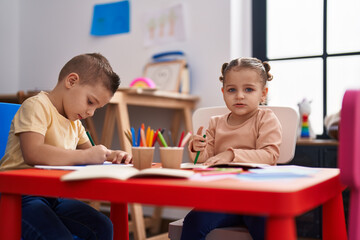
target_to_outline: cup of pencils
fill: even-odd
[[[125,136],[132,145],[133,165],[136,168],[140,170],[152,167],[153,160],[155,147],[154,146],[154,132],[149,126],[145,135],[145,127],[143,123],[138,132],[137,136],[136,138],[135,130],[132,126],[131,129],[132,130],[124,131]]]
[[[183,152],[184,148],[182,147],[160,147],[159,150],[160,156],[160,160],[163,168],[169,168],[176,169],[180,169],[183,157]]]
[[[155,147],[132,147],[133,162],[133,166],[136,168],[140,170],[153,167],[152,166],[154,151]]]

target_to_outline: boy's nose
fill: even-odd
[[[94,115],[95,109],[88,109],[87,112],[86,112],[89,117],[92,117]]]

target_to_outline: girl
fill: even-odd
[[[243,162],[265,163],[275,165],[279,155],[279,148],[281,141],[281,126],[279,121],[271,110],[267,109],[259,108],[259,105],[265,103],[268,90],[267,85],[267,81],[271,81],[273,77],[269,72],[271,66],[266,62],[262,62],[255,58],[238,58],[222,65],[220,80],[223,84],[221,91],[226,105],[230,113],[220,116],[215,116],[210,119],[209,126],[206,132],[206,139],[202,135],[203,127],[200,127],[189,143],[189,149],[193,162],[197,152],[200,151],[198,162],[202,162],[206,165],[212,165],[216,163]],[[184,219],[182,234],[181,240],[204,240],[207,234],[215,228],[242,224],[247,226],[254,240],[264,239],[265,218],[256,216],[245,216],[232,214],[208,212],[202,212],[193,210]]]

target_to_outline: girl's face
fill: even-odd
[[[63,102],[64,116],[70,120],[74,121],[78,119],[84,119],[93,116],[95,110],[103,106],[109,102],[112,96],[111,92],[107,89],[100,83],[95,85],[85,84],[81,84],[77,81],[76,84],[72,85],[68,90],[65,97],[63,98]]]
[[[255,111],[257,110],[260,103],[265,101],[267,93],[267,88],[263,86],[263,83],[259,75],[254,69],[245,68],[238,71],[231,70],[226,73],[223,88],[222,87],[223,97],[227,107],[232,113],[229,120],[229,123],[239,124],[245,121],[252,116]]]

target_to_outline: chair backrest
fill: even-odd
[[[4,103],[0,102],[0,110],[1,114],[0,123],[0,159],[4,155],[8,137],[9,132],[11,124],[11,121],[21,105],[20,104]]]
[[[282,126],[282,143],[280,147],[280,154],[277,163],[286,163],[292,160],[294,156],[295,152],[297,133],[298,126],[299,122],[299,117],[297,113],[294,109],[289,107],[269,106],[261,106],[261,108],[268,108],[272,110],[275,114],[279,120]],[[220,106],[218,107],[199,108],[195,111],[192,118],[194,130],[195,132],[201,126],[207,128],[211,116],[222,115],[230,112],[229,111],[226,106]]]
[[[338,162],[338,166],[340,169],[340,179],[344,184],[348,185],[351,191],[350,198],[350,204],[348,225],[349,239],[350,240],[360,239],[360,230],[359,232],[360,217],[360,148],[360,90],[347,90],[343,98],[341,113],[340,117],[339,136]]]
[[[350,187],[358,189],[360,186],[360,120],[360,90],[347,90],[343,98],[340,121],[339,141],[338,162],[338,166],[341,170],[341,181]]]

